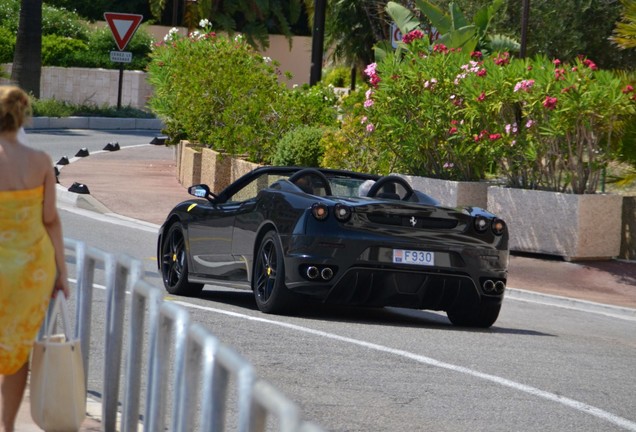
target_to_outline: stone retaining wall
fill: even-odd
[[[43,67],[40,85],[40,99],[54,99],[77,104],[117,106],[119,79],[119,70],[83,68]],[[152,94],[152,88],[146,79],[146,72],[125,70],[123,74],[121,105],[141,109],[145,108],[147,100]],[[3,64],[3,69],[10,75],[13,64]],[[5,84],[10,80],[1,79],[0,83]]]

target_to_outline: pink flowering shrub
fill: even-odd
[[[409,33],[404,47],[377,64],[370,65],[366,70],[370,85],[363,103],[367,125],[373,125],[365,131],[374,137],[379,153],[391,155],[386,170],[437,178],[457,180],[480,180],[493,176],[505,179],[508,186],[580,193],[593,193],[597,190],[602,170],[615,155],[623,125],[635,120],[636,102],[633,86],[623,81],[613,72],[599,70],[593,61],[582,56],[572,64],[540,57],[529,59],[517,59],[504,52],[485,57],[479,52],[467,53],[438,44],[430,47],[428,40]]]

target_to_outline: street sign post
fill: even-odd
[[[133,36],[143,19],[143,15],[109,12],[104,13],[105,20],[110,28],[119,51],[110,51],[110,57],[111,61],[120,63],[119,74],[118,96],[117,109],[121,110],[121,98],[123,77],[124,63],[130,63],[132,60],[132,53],[123,51]]]

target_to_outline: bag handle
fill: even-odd
[[[69,316],[68,305],[64,292],[58,291],[55,296],[54,304],[49,317],[49,324],[45,336],[48,340],[52,336],[56,322],[56,318],[59,313],[61,315],[66,341],[72,340],[72,333]]]

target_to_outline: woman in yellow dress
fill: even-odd
[[[61,290],[67,298],[69,293],[64,255],[62,229],[56,206],[55,186],[56,182],[52,161],[46,153],[27,147],[19,138],[19,132],[31,114],[30,99],[24,91],[14,86],[0,86],[0,386],[1,414],[0,431],[12,432],[18,410],[22,400],[28,373],[28,358],[33,341],[42,322],[52,295]]]

